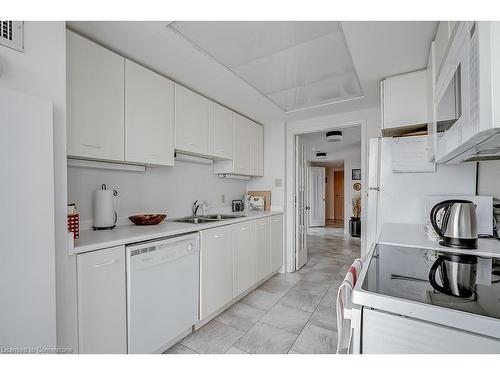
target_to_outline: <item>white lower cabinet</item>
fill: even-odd
[[[125,247],[119,246],[111,248],[77,255],[78,320],[79,353],[127,353],[126,302]]]
[[[271,237],[270,260],[270,271],[274,272],[280,269],[283,264],[283,215],[276,215],[271,217]]]
[[[500,340],[436,324],[381,311],[364,308],[362,318],[362,354],[423,354],[484,353],[500,353]]]
[[[231,226],[224,226],[224,227],[207,230],[201,232],[200,275],[200,320],[205,319],[218,309],[232,300],[233,296],[233,253],[231,237]]]
[[[255,236],[256,244],[255,250],[256,252],[256,270],[257,274],[256,279],[258,281],[266,277],[270,272],[270,262],[271,240],[271,222],[269,217],[262,218],[255,221],[256,227],[256,232]]]
[[[234,261],[233,275],[234,279],[233,296],[234,298],[252,286],[257,281],[256,274],[257,258],[255,248],[255,221],[249,221],[232,225],[233,263]]]

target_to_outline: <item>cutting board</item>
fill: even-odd
[[[264,210],[266,211],[270,211],[271,203],[271,191],[248,191],[248,194],[252,196],[259,196],[263,198],[264,200]]]

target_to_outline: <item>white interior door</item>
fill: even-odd
[[[307,262],[307,245],[306,236],[308,216],[307,207],[307,202],[308,198],[307,189],[308,182],[307,175],[307,168],[305,158],[305,146],[299,143],[297,137],[295,137],[296,147],[295,157],[296,161],[295,186],[295,196],[296,218],[295,222],[296,232],[295,250],[296,258],[296,264],[295,269],[298,270]]]
[[[325,226],[325,167],[308,167],[309,177],[309,193],[310,221],[309,226],[314,227]]]

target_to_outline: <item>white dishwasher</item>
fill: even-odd
[[[127,263],[127,316],[128,338],[128,353],[161,353],[183,336],[189,333],[198,316],[199,274],[199,233],[134,244],[126,247]]]

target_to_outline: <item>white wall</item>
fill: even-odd
[[[352,199],[356,193],[353,188],[353,184],[357,182],[363,183],[363,176],[361,180],[352,180],[352,169],[361,169],[361,153],[359,149],[357,152],[351,153],[344,156],[344,233],[349,235],[349,220],[352,215],[353,217],[352,206]],[[364,212],[366,212],[365,208]]]
[[[484,195],[492,196],[495,198],[500,199],[500,161],[483,161],[479,163],[479,174],[478,195]]]
[[[264,126],[264,176],[255,178],[247,183],[248,190],[267,190],[271,191],[271,210],[283,210],[284,205],[285,177],[285,123],[281,122]],[[281,186],[276,186],[276,179],[281,179]]]
[[[33,306],[34,309],[46,309],[51,311],[50,317],[43,326],[48,338],[47,346],[56,346],[56,277],[55,262],[58,262],[57,270],[59,267],[59,254],[66,254],[66,163],[65,146],[66,142],[65,119],[65,22],[24,22],[24,52],[15,51],[4,47],[0,47],[0,86],[16,90],[46,99],[53,103],[54,170],[55,216],[55,239],[56,249],[50,249],[47,255],[49,267],[43,268],[43,277],[51,281],[48,290],[31,289],[24,292],[24,298],[29,299],[29,293],[46,293],[45,306]],[[29,257],[22,262],[30,262]],[[33,247],[32,251],[41,251]],[[57,310],[59,316],[59,304]]]
[[[139,213],[156,212],[165,212],[169,218],[191,215],[192,203],[196,200],[206,201],[212,209],[223,208],[229,210],[233,199],[241,199],[245,194],[247,181],[241,180],[222,179],[213,173],[213,166],[207,165],[176,161],[174,167],[157,167],[147,168],[145,172],[116,171],[68,167],[68,201],[76,204],[81,216],[82,224],[90,226],[93,216],[93,192],[104,183],[108,188],[118,190],[120,223],[130,223],[128,216]],[[225,197],[225,203],[221,203],[223,193]]]

